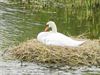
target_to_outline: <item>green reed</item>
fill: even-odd
[[[88,38],[100,38],[100,28],[99,30],[100,26],[100,9],[99,11],[100,7],[100,0],[8,0],[12,2],[12,3],[16,3],[22,6],[24,8],[22,9],[27,9],[31,10],[32,14],[34,12],[40,12],[44,11],[49,12],[47,11],[51,12],[49,11],[53,12],[57,12],[53,15],[52,15],[53,17],[57,15],[60,15],[56,17],[58,18],[56,19],[55,17],[55,21],[57,22],[61,21],[62,23],[60,24],[62,24],[64,20],[64,22],[67,27],[66,28],[67,31],[63,30],[62,32],[64,32],[66,34],[70,33],[72,35],[76,33],[76,35],[84,34],[82,35]],[[74,29],[74,31],[73,31],[70,29]],[[48,20],[50,19],[49,17]],[[75,32],[76,31],[78,32]]]

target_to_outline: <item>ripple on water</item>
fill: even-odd
[[[59,69],[55,69],[44,67],[35,63],[31,63],[25,62],[22,64],[25,66],[21,66],[21,63],[19,61],[5,60],[3,59],[1,55],[2,55],[2,51],[0,51],[0,75],[85,75],[86,73],[90,73],[96,75],[94,74],[98,74],[99,75],[100,73],[100,68],[94,67],[89,68],[85,67],[79,68],[75,70],[70,70],[66,71],[66,69],[61,69],[63,70]],[[2,34],[7,35],[5,34],[9,34],[11,37],[12,35],[7,32],[3,30],[7,30],[8,28],[9,27],[9,28],[11,31],[11,32],[13,31],[18,32],[20,31],[16,29],[15,30],[16,26],[14,28],[13,24],[12,26],[7,26],[7,25],[11,23],[20,22],[21,19],[25,19],[21,17],[23,16],[18,15],[20,16],[17,15],[17,19],[15,13],[16,12],[25,12],[22,10],[14,9],[2,6],[3,5],[2,2],[6,4],[6,3],[9,4],[7,0],[0,0],[0,45],[2,45],[4,41],[2,41],[7,39],[5,38],[4,38]],[[36,23],[38,22],[34,23],[32,21],[32,25],[42,25],[38,23]],[[53,13],[51,12],[43,12],[46,13]],[[29,17],[27,20],[31,20]],[[16,33],[13,34],[15,37],[16,36],[18,35],[15,35],[14,34]],[[11,27],[13,27],[12,31],[11,28]],[[9,42],[8,38],[7,41]],[[30,22],[27,23],[30,24]],[[5,16],[6,18],[3,17]],[[11,43],[11,40],[10,41]]]
[[[7,3],[8,3],[8,0],[0,0],[0,2]]]
[[[82,67],[75,70],[69,70],[67,71],[59,69],[54,69],[45,67],[35,63],[23,62],[23,66],[20,65],[22,64],[18,61],[5,60],[1,58],[0,61],[0,74],[5,75],[86,75],[86,73],[90,73],[90,75],[95,74],[93,75],[98,74],[99,75],[100,73],[100,68],[94,67],[94,66],[90,68],[86,67]],[[1,55],[2,53],[3,52],[0,53]]]

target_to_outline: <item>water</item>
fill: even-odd
[[[46,22],[52,17],[55,15],[57,15],[56,12],[48,12],[42,11],[41,13],[39,12],[30,13],[32,12],[29,10],[23,9],[23,10],[18,6],[16,4],[12,4],[10,3],[6,0],[0,0],[0,51],[0,74],[3,75],[100,75],[100,68],[98,67],[93,67],[89,68],[87,67],[83,67],[76,69],[67,69],[66,67],[56,68],[49,68],[46,66],[39,64],[32,62],[34,63],[24,62],[22,67],[20,61],[15,60],[15,61],[10,60],[6,60],[2,58],[3,49],[10,47],[13,47],[15,45],[20,44],[18,43],[28,40],[26,39],[36,38],[36,36],[39,32],[43,30]],[[66,28],[69,29],[71,33],[75,31],[71,30],[70,29],[70,27],[66,27],[65,24],[62,26],[60,26],[60,25],[62,21],[56,21],[58,26],[58,30],[63,33],[66,34],[68,34],[68,30],[66,30]],[[59,15],[62,17],[57,17],[61,20],[63,16]],[[76,33],[75,35],[79,33],[77,32],[74,33]],[[63,23],[65,23],[64,21]],[[54,18],[55,20],[55,17]]]

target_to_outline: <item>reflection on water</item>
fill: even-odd
[[[45,22],[49,21],[48,20],[48,16],[53,17],[54,14],[55,16],[55,12],[46,12],[44,11],[40,13],[32,13],[31,15],[29,10],[20,10],[20,8],[15,5],[10,5],[8,4],[10,3],[6,4],[7,0],[0,0],[0,50],[3,50],[5,48],[11,47],[18,44],[20,42],[22,42],[28,39],[30,39],[34,37],[35,39],[36,37],[36,35],[41,31],[42,31],[45,24]],[[75,70],[67,70],[63,68],[61,69],[52,69],[41,66],[35,63],[30,63],[26,62],[25,61],[24,66],[20,66],[20,62],[18,61],[9,61],[3,60],[2,55],[1,57],[2,52],[0,52],[0,74],[5,75],[87,75],[87,73],[91,75],[93,74],[97,74],[99,75],[100,73],[100,68],[94,68],[96,67],[90,68],[82,68]],[[58,25],[58,29],[60,28],[62,30],[58,30],[60,31],[64,33],[68,33],[62,29],[65,28],[63,27],[64,25],[60,27]],[[52,16],[50,15],[53,14]],[[66,28],[66,26],[64,27]]]
[[[1,3],[0,4],[1,4],[0,11],[1,11],[0,14],[0,35],[1,39],[0,37],[1,40],[0,40],[2,44],[0,44],[0,48],[2,48],[12,46],[19,43],[19,42],[24,41],[31,38],[36,37],[37,33],[41,31],[42,26],[39,25],[43,25],[41,23],[37,22],[32,22],[35,21],[33,20],[37,18],[35,14],[32,14],[32,15],[28,13],[26,12],[28,11],[25,11],[13,8],[9,8],[12,7],[8,5],[4,3],[5,4]]]
[[[32,63],[24,62],[22,67],[21,64],[19,61],[10,61],[6,60],[8,61],[3,60],[1,61],[0,59],[0,74],[5,75],[100,75],[100,68],[93,67],[89,68],[85,67],[82,67],[75,70],[69,70],[65,68],[67,67],[63,67],[59,69],[55,68],[57,69],[54,69],[50,68],[39,65],[40,64]]]

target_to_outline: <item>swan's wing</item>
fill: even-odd
[[[65,42],[70,42],[71,38],[68,37],[60,33],[52,33],[50,34],[43,39],[45,40],[44,43],[46,43],[48,45],[56,45],[63,46],[67,43]]]
[[[78,46],[83,43],[84,43],[84,41],[80,41],[74,40],[69,37],[64,35],[64,34],[59,33],[45,32],[41,32],[37,37],[38,41],[39,41],[47,45],[52,45],[65,46],[74,46],[74,47]]]
[[[52,45],[65,46],[71,46],[76,47],[85,42],[86,41],[78,41],[71,38],[63,34],[59,33],[53,33],[49,35],[48,35],[45,39],[47,45]]]

